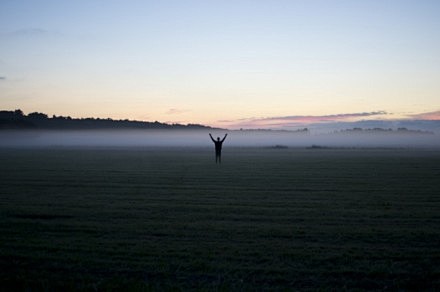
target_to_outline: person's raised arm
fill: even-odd
[[[212,141],[215,142],[216,142],[212,136],[210,132],[209,135]]]
[[[222,141],[223,143],[226,138],[228,134],[225,134],[224,139],[223,137]]]

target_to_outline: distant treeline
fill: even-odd
[[[47,114],[36,112],[30,113],[26,116],[20,109],[13,111],[0,111],[0,129],[70,129],[74,130],[79,129],[83,130],[86,129],[179,129],[177,130],[186,129],[215,129],[211,127],[198,124],[190,124],[186,125],[178,124],[170,124],[158,122],[150,122],[126,120],[114,120],[109,118],[105,119],[97,118],[74,118],[54,115],[49,118]]]
[[[275,129],[266,129],[262,128],[252,129],[246,129],[240,128],[240,129],[236,131],[254,132],[261,132],[286,133],[299,133],[310,134],[310,132],[308,128],[304,128],[293,130]]]
[[[408,129],[404,127],[401,127],[394,130],[390,128],[386,129],[382,128],[369,128],[365,129],[356,127],[355,128],[337,131],[334,133],[346,133],[353,134],[351,133],[357,134],[355,133],[363,134],[374,133],[374,134],[378,133],[391,134],[395,133],[400,134],[434,134],[434,133],[430,131],[414,130]]]

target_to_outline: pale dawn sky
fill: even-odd
[[[362,1],[353,0],[255,1],[111,1],[107,0],[49,1],[1,0],[0,5],[0,110],[22,109],[26,113],[37,111],[44,113],[77,117],[93,117],[202,124],[225,127],[253,126],[266,127],[267,121],[280,123],[293,120],[342,120],[420,118],[440,119],[440,1],[419,0],[407,1],[376,0]]]

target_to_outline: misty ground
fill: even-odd
[[[241,148],[225,147],[222,166],[214,163],[213,149],[207,147],[165,148],[40,147],[18,149],[0,148],[0,290],[42,290],[171,289],[254,290],[277,289],[314,290],[320,289],[413,290],[439,289],[440,235],[440,152],[436,149],[407,149]]]
[[[65,147],[76,146],[85,147],[89,146],[112,147],[210,147],[212,143],[208,135],[209,130],[127,130],[12,130],[6,130],[0,131],[0,147],[46,147],[61,146]],[[435,148],[440,149],[440,134],[432,132],[390,130],[372,130],[332,132],[320,133],[313,131],[299,131],[295,132],[285,131],[240,131],[216,130],[212,129],[213,137],[223,137],[225,133],[229,133],[225,144],[229,147],[271,147],[277,145],[289,147],[309,147],[313,145],[324,147],[351,147],[359,148],[363,147],[412,148]]]

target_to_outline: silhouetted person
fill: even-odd
[[[227,134],[226,133],[224,137],[221,141],[219,136],[218,138],[217,136],[217,140],[216,140],[212,137],[211,132],[209,135],[211,139],[214,143],[215,144],[216,162],[221,163],[221,155],[222,145],[227,136]]]

